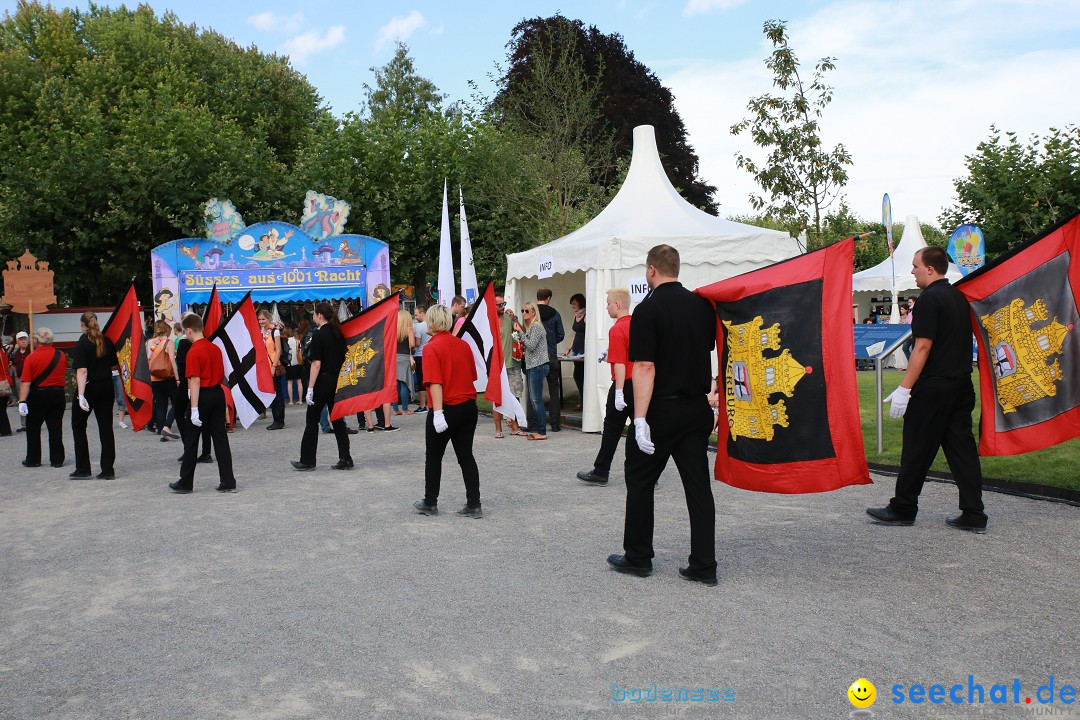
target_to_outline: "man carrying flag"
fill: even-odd
[[[340,374],[346,357],[346,344],[339,321],[330,303],[321,301],[312,316],[317,328],[313,334],[308,353],[310,368],[309,382],[305,400],[307,405],[306,424],[302,441],[299,461],[292,461],[293,468],[300,471],[315,470],[317,460],[316,456],[321,414],[326,407],[333,417],[332,424],[338,447],[338,462],[331,467],[336,470],[349,470],[354,467],[346,424],[342,416],[334,414],[334,402]]]
[[[479,300],[453,333],[465,341],[471,351],[475,367],[475,390],[485,393],[485,399],[490,402],[497,416],[507,415],[515,432],[520,432],[520,425],[525,419],[525,412],[515,394],[511,391],[504,358],[504,343],[501,335],[499,311],[493,284],[490,278],[480,293]]]
[[[203,337],[203,320],[196,314],[186,314],[182,320],[185,336],[192,344],[186,358],[187,393],[191,403],[190,418],[191,424],[197,429],[206,424],[209,428],[218,464],[219,478],[218,492],[233,492],[237,488],[233,471],[231,451],[225,427],[225,407],[224,394],[221,387],[225,377],[222,351]],[[184,449],[179,480],[168,485],[175,493],[186,494],[193,492],[194,472],[200,438],[200,432],[189,432],[184,439]]]
[[[966,298],[944,278],[949,266],[945,250],[932,246],[915,253],[912,271],[921,292],[911,327],[915,343],[906,372],[898,387],[884,400],[891,403],[890,415],[894,418],[904,417],[901,465],[897,476],[895,495],[886,507],[866,509],[878,524],[912,526],[918,511],[918,499],[928,472],[940,446],[943,451],[959,491],[960,514],[945,521],[951,527],[978,533],[986,532],[987,520],[982,500],[982,472],[976,445],[972,432],[972,412],[976,399],[971,380],[972,364],[970,312]]]

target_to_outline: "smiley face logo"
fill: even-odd
[[[860,678],[851,685],[848,690],[848,699],[854,707],[862,709],[871,707],[876,699],[876,689],[874,685],[864,678]]]

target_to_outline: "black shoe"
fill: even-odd
[[[26,428],[24,427],[21,427],[17,428],[16,432],[25,432]]]
[[[272,423],[271,425],[267,426],[266,430],[277,430],[284,429],[285,426],[284,423]]]
[[[69,474],[69,479],[75,479],[88,478],[92,477],[92,472],[89,470],[81,471],[83,470],[77,470]]]
[[[705,575],[692,571],[688,568],[679,568],[679,574],[688,581],[699,582],[707,586],[716,586],[718,583],[715,573],[709,575]]]
[[[232,485],[228,486],[219,484],[216,489],[217,492],[222,493],[227,493],[236,492],[236,486]]]
[[[635,565],[626,559],[624,555],[613,554],[608,556],[607,561],[612,568],[618,572],[622,573],[635,575],[641,577],[646,577],[650,575],[652,571],[651,566],[641,566]]]
[[[299,471],[312,471],[317,467],[314,465],[309,465],[304,463],[300,461],[291,461],[292,466]]]
[[[184,488],[178,479],[178,481],[169,484],[169,487],[173,492],[181,494],[189,494],[193,492],[193,489],[189,488]]]
[[[40,462],[34,463],[30,463],[25,460],[21,462],[24,467],[32,468],[41,467],[41,463]]]
[[[552,432],[560,432],[561,430],[561,425],[551,425],[548,429]]]
[[[963,513],[953,517],[947,518],[946,523],[950,527],[975,533],[982,534],[986,532],[987,519],[983,518],[973,517]]]
[[[175,440],[180,440],[181,436],[171,431],[165,430],[161,430],[160,435],[164,438]]]
[[[55,468],[59,468],[63,467],[65,463],[63,462],[59,462],[61,463],[50,463],[51,467]]]
[[[420,514],[430,516],[435,516],[439,514],[437,506],[428,506],[422,499],[413,504],[414,509]]]
[[[595,470],[590,469],[579,471],[576,475],[578,479],[593,485],[606,485],[608,482],[608,477],[605,475],[601,475],[595,472]]]
[[[384,427],[377,428],[383,432],[396,432],[400,430],[400,428],[396,426],[391,425]]]
[[[323,429],[321,430],[322,434],[333,434],[333,430],[331,429]]]
[[[429,409],[426,407],[416,407],[418,408],[414,412],[418,414],[427,413]]]
[[[208,453],[209,454],[202,455],[197,458],[197,462],[202,463],[212,463],[213,459],[212,455]]]
[[[467,505],[455,513],[460,516],[467,517],[475,519],[479,519],[483,517],[482,508],[479,506],[472,508]]]
[[[359,433],[359,429],[348,428],[347,426],[346,430],[347,434],[351,435],[355,435]]]
[[[366,428],[366,432],[371,433],[377,432],[375,431],[378,429],[382,429],[380,428],[373,427],[371,428]]]
[[[891,505],[879,508],[869,508],[866,510],[867,514],[874,518],[876,523],[886,525],[909,526],[914,525],[914,517],[907,517],[897,514],[894,510]]]
[[[354,468],[354,462],[350,459],[348,460],[339,460],[336,464],[332,465],[332,469],[339,470],[350,470]]]
[[[114,472],[107,472],[103,471],[96,476],[97,479],[108,480],[115,479],[116,476]]]
[[[183,455],[181,455],[177,460],[178,463],[182,463],[183,459]]]

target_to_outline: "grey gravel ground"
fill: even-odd
[[[946,528],[943,520],[956,506],[955,487],[928,483],[915,528],[870,525],[863,510],[888,501],[892,480],[815,496],[771,496],[716,485],[719,588],[687,583],[676,574],[688,551],[688,524],[678,474],[670,467],[657,491],[655,574],[646,580],[610,572],[603,559],[620,548],[624,497],[621,469],[608,487],[582,486],[573,473],[590,465],[600,438],[567,430],[542,443],[492,438],[491,419],[482,419],[476,445],[486,517],[480,521],[456,517],[465,495],[456,464],[447,458],[440,517],[415,516],[410,504],[422,496],[423,416],[396,418],[402,433],[353,435],[354,472],[334,472],[333,437],[321,436],[319,470],[294,473],[303,415],[289,407],[286,431],[265,432],[265,421],[231,435],[240,492],[218,495],[216,466],[199,465],[194,495],[174,496],[165,485],[177,477],[179,443],[119,430],[118,479],[71,481],[72,445],[65,415],[69,464],[62,469],[22,469],[22,434],[0,441],[0,718],[535,718],[694,715],[737,718],[859,718],[845,696],[848,685],[863,676],[877,685],[879,699],[865,717],[1080,717],[1080,702],[1072,705],[894,705],[892,685],[967,683],[1022,683],[1021,703],[1043,683],[1080,686],[1078,599],[1080,508],[987,493],[991,532],[980,537]],[[734,702],[618,702],[613,689],[652,687],[732,688]]]

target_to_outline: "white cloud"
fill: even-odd
[[[298,12],[289,16],[280,15],[272,11],[267,11],[248,17],[247,22],[262,32],[268,32],[275,31],[288,34],[297,32],[302,25],[304,18],[302,13]]]
[[[426,22],[422,13],[417,10],[414,10],[407,15],[394,17],[379,29],[375,45],[375,51],[379,52],[392,42],[404,42],[417,30],[424,26]]]
[[[309,31],[287,40],[283,46],[285,52],[294,63],[304,63],[309,56],[337,46],[345,40],[345,25],[336,25],[329,28],[326,32],[321,34],[317,31]]]
[[[889,192],[896,216],[918,215],[921,221],[935,222],[943,207],[955,202],[952,181],[965,173],[964,160],[989,133],[989,125],[1016,132],[1023,138],[1074,122],[1080,115],[1080,95],[1071,91],[1080,62],[1080,42],[1044,49],[1039,37],[1080,27],[1080,10],[1035,12],[1031,2],[996,2],[993,12],[964,0],[914,1],[896,3],[836,2],[789,26],[789,38],[808,75],[815,61],[824,55],[837,56],[837,69],[826,76],[836,91],[822,121],[823,139],[828,147],[842,141],[854,157],[845,194],[854,212],[870,220],[879,214],[882,193]],[[763,154],[746,134],[731,136],[730,126],[745,116],[748,98],[775,90],[763,61],[770,48],[765,39],[754,57],[726,63],[690,64],[665,78],[700,159],[701,176],[718,188],[717,197],[724,215],[751,211],[747,195],[760,192],[748,173],[735,167],[734,155],[738,150],[759,159]]]
[[[716,10],[728,10],[743,4],[747,1],[745,0],[688,0],[683,12],[683,16],[688,16],[707,13]]]

